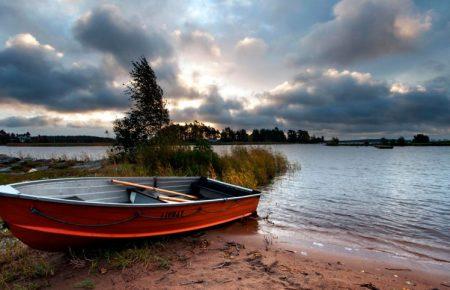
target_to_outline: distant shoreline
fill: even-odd
[[[450,146],[450,142],[446,141],[444,142],[440,142],[420,143],[412,143],[404,145],[393,145],[394,149],[396,147],[428,147],[433,146],[435,147]],[[339,144],[335,145],[327,145],[330,146],[341,146],[360,147],[375,147],[376,145],[353,144],[352,144]]]
[[[4,146],[13,147],[76,147],[95,146],[111,146],[114,144],[112,143],[8,143]]]
[[[100,147],[103,146],[107,147],[115,145],[112,143],[104,143],[99,142],[95,143],[8,143],[3,145],[9,147],[77,147],[96,146]],[[307,145],[328,145],[325,143],[302,143],[280,142],[222,142],[211,142],[211,145],[215,146],[238,145],[300,145],[298,144]],[[427,143],[411,143],[403,145],[392,145],[395,147],[426,147],[435,146],[439,147],[446,146],[450,146],[450,141],[434,141]],[[374,147],[376,144],[371,144],[367,145],[363,144],[350,144],[341,143],[337,144],[329,144],[328,146],[336,147],[336,146],[359,147]],[[186,145],[196,145],[190,143]]]

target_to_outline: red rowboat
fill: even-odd
[[[261,192],[202,177],[124,177],[117,181],[104,177],[72,178],[25,182],[0,186],[0,217],[9,228],[12,234],[31,247],[38,249],[53,251],[63,250],[72,247],[79,247],[110,240],[139,238],[165,235],[186,232],[205,228],[229,222],[255,213],[260,197]]]

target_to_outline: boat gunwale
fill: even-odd
[[[155,204],[153,203],[143,204],[121,203],[115,203],[93,202],[89,201],[67,200],[58,198],[46,197],[41,197],[34,195],[19,193],[10,193],[0,192],[0,197],[7,197],[30,200],[49,202],[72,205],[78,205],[102,207],[135,208],[150,208],[173,207],[206,204],[218,202],[236,201],[238,200],[262,196],[260,191],[247,188],[227,183],[213,179],[207,178],[210,181],[218,182],[225,185],[247,191],[252,194],[242,196],[230,197],[213,199],[203,200],[195,200],[177,203],[159,203]],[[107,179],[118,178],[116,177],[79,177],[75,178],[63,178],[51,179],[28,181],[10,184],[8,185],[19,191],[21,191],[14,186],[38,183],[43,183],[47,181],[63,181],[89,179]],[[135,177],[125,177],[128,178],[146,178],[141,176]],[[172,179],[177,177],[168,177]],[[188,177],[179,177],[182,178],[190,178]]]

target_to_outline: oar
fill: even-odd
[[[163,189],[146,185],[139,184],[130,182],[123,181],[112,179],[111,182],[114,183],[127,186],[133,186],[139,188],[157,191],[164,193],[167,193],[175,195],[184,196],[193,199],[199,199],[195,196],[191,195],[174,191]]]
[[[176,202],[187,202],[188,200],[180,198],[166,196],[164,195],[159,195],[152,193],[145,192],[136,190],[137,189],[127,189],[127,191],[130,190],[148,197],[163,201],[164,202],[169,202],[167,203]]]

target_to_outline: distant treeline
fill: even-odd
[[[177,124],[172,124],[162,129],[164,133],[176,135],[177,139],[189,142],[195,142],[196,140],[205,139],[218,143],[244,143],[248,142],[259,143],[284,143],[288,142],[293,143],[324,143],[324,137],[310,136],[307,130],[291,130],[287,131],[287,134],[282,130],[276,127],[272,129],[254,129],[250,132],[244,129],[234,130],[229,127],[226,127],[221,131],[196,121],[194,122],[183,125]]]
[[[248,132],[244,129],[236,130],[227,127],[221,131],[215,128],[196,121],[182,125],[180,124],[171,124],[162,128],[163,134],[168,134],[175,135],[176,139],[188,143],[194,143],[199,140],[208,140],[214,143],[295,143],[324,143],[324,137],[310,136],[308,131],[302,130],[289,130],[286,132],[276,127],[272,129],[254,129]],[[89,136],[48,136],[44,135],[32,136],[29,132],[22,134],[8,133],[0,129],[0,145],[15,143],[34,144],[77,144],[100,143],[114,143],[115,139],[103,137]]]
[[[312,144],[323,143],[327,142],[328,145],[343,145],[352,146],[383,144],[387,144],[397,146],[420,145],[449,145],[450,141],[431,141],[427,135],[421,134],[416,134],[412,140],[407,140],[403,137],[396,139],[388,139],[384,138],[378,139],[354,140],[341,141],[335,137],[330,140],[326,141],[323,136],[318,137],[311,135],[305,130],[292,130],[284,131],[276,127],[272,129],[254,129],[248,132],[244,129],[236,130],[227,127],[220,131],[212,127],[196,121],[182,125],[180,124],[171,124],[161,129],[164,134],[171,135],[176,137],[176,139],[187,143],[194,143],[200,140],[208,140],[213,143],[219,144],[236,143],[291,143]],[[111,144],[115,143],[115,139],[106,137],[88,136],[48,136],[44,135],[32,136],[29,132],[22,134],[8,133],[0,129],[0,145],[11,144],[19,145],[22,144],[52,144],[62,146],[65,144],[83,145],[104,144]]]
[[[450,140],[430,140],[429,136],[419,133],[414,136],[412,140],[406,140],[403,136],[396,139],[389,139],[385,138],[375,139],[369,139],[349,140],[341,141],[335,137],[330,140],[331,141],[326,141],[327,145],[335,146],[339,145],[348,146],[365,146],[380,145],[403,146],[450,146]]]
[[[115,139],[105,137],[89,136],[82,136],[84,135],[76,136],[48,136],[44,135],[32,136],[29,132],[22,134],[8,133],[3,130],[0,130],[0,145],[19,143],[30,144],[94,144],[100,144],[104,143],[106,144],[110,144],[114,143]]]

